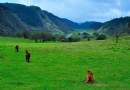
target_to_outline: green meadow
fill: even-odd
[[[76,42],[68,43],[70,42],[52,42],[36,43],[32,40],[21,39],[17,38],[12,38],[0,37],[0,90],[130,90],[130,36],[126,36],[124,37],[120,37],[119,43],[116,43],[114,38],[103,40],[98,41],[96,40]],[[93,84],[87,84],[84,80],[88,70],[92,70],[94,74],[95,79],[95,83]],[[25,60],[25,50],[30,50],[28,51],[32,54],[31,55],[30,63],[26,63]],[[20,47],[20,51],[17,53],[14,48],[17,43]]]

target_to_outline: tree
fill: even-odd
[[[55,43],[57,37],[55,36],[57,35],[52,35],[52,39]]]
[[[55,40],[53,41],[57,40],[56,39],[51,33],[45,31],[41,32],[40,37],[40,38],[42,42],[47,41]]]
[[[39,33],[37,32],[35,33],[34,33],[31,35],[32,39],[36,40],[34,41],[37,42],[39,38]]]
[[[29,38],[30,36],[30,31],[28,30],[24,30],[23,33],[23,37],[25,38]]]
[[[43,43],[45,41],[47,36],[47,32],[43,31],[40,35],[40,38]]]
[[[119,35],[117,34],[115,35],[116,39],[116,43],[118,43],[118,41]]]
[[[107,39],[106,36],[107,35],[102,34],[100,35],[98,35],[96,39],[97,40],[103,40]]]
[[[130,28],[130,20],[128,23],[128,27]]]
[[[81,33],[84,35],[91,35],[85,32]]]
[[[123,32],[124,34],[124,32],[126,28],[122,26],[124,25],[120,24],[119,23],[117,30],[115,32],[116,43],[118,43],[119,39],[119,37]]]
[[[128,23],[128,30],[127,28],[129,35],[130,33],[130,20]]]
[[[16,36],[19,38],[22,37],[22,32],[16,32]]]
[[[99,35],[99,33],[95,32],[92,34],[96,37],[100,36]]]

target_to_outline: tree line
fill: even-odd
[[[31,32],[27,30],[25,30],[21,32],[16,32],[16,33],[15,37],[22,38],[26,38],[35,40],[35,42],[39,42],[38,41],[40,42],[49,41],[56,41],[56,40],[58,37],[58,36],[53,34],[46,31],[35,31]],[[59,38],[60,38],[61,37],[59,37]]]

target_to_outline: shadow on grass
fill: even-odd
[[[13,82],[15,83],[10,83],[16,86],[23,86],[25,84],[21,82]]]

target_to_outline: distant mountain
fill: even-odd
[[[96,32],[103,33],[110,35],[117,33],[130,33],[130,30],[128,26],[130,25],[128,22],[130,22],[130,17],[118,18],[112,20],[104,23],[98,22],[90,22],[80,23],[80,24],[64,18],[60,18],[46,11],[40,9],[39,7],[35,6],[27,6],[19,4],[7,3],[0,3],[0,36],[14,36],[17,32],[30,31],[28,32],[39,31],[47,31],[53,33],[66,33],[73,30],[80,29],[90,29],[99,30]]]
[[[92,21],[94,22],[89,22],[81,23],[80,26],[81,29],[92,29],[96,30],[100,28],[100,27],[104,24],[100,22],[96,22]]]
[[[66,23],[66,24],[74,29],[80,29],[80,24],[77,23],[67,19],[63,18],[61,18],[64,23]]]
[[[59,32],[63,33],[68,31],[66,30],[72,30],[72,28],[65,23],[58,17],[46,11],[41,10],[39,7],[33,6],[27,6],[19,4],[5,3],[0,3],[0,35],[9,36],[13,35],[18,31],[29,30],[27,31],[45,30],[49,32]]]
[[[104,23],[102,27],[97,31],[100,33],[104,33],[108,35],[122,34],[125,33],[130,34],[130,29],[129,24],[130,26],[130,16],[128,17],[123,17],[114,19],[110,21]]]
[[[102,28],[100,27],[104,24],[100,22],[96,22],[92,21],[94,22],[89,21],[88,23],[88,21],[83,23],[80,23],[80,24],[67,19],[62,18],[62,19],[66,24],[74,29],[92,29],[96,30],[100,28]]]

